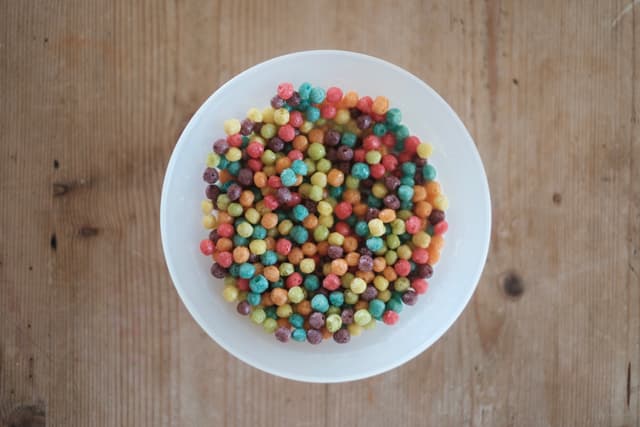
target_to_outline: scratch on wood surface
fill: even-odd
[[[629,361],[627,369],[627,374],[626,395],[626,402],[628,408],[630,405],[631,385],[631,364]]]
[[[612,22],[611,27],[615,28],[622,18],[632,10],[634,6],[638,4],[640,0],[634,0],[631,2],[626,6],[622,10],[618,15]]]

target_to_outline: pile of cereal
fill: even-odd
[[[266,109],[251,108],[244,120],[231,119],[224,122],[225,137],[214,142],[203,177],[208,184],[202,204],[204,227],[211,230],[208,238],[200,242],[200,251],[214,260],[210,274],[224,280],[223,297],[230,302],[237,302],[237,310],[284,343],[291,339],[315,344],[332,337],[337,343],[346,343],[381,320],[388,325],[395,324],[404,305],[415,305],[419,295],[425,292],[444,243],[443,235],[448,227],[445,217],[448,202],[436,180],[436,169],[427,162],[434,148],[411,134],[401,122],[401,113],[383,96],[372,98],[332,87],[326,90],[303,83],[296,91],[291,83],[282,83]]]

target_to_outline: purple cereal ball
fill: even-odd
[[[317,212],[317,203],[312,200],[308,199],[304,199],[302,202],[302,204],[306,207],[310,214],[316,214]]]
[[[255,124],[254,122],[253,131],[254,133],[259,134],[263,126],[263,123],[261,122],[256,122]]]
[[[353,309],[347,308],[349,309],[344,309],[341,314],[342,323],[346,325],[353,323],[354,317],[354,313]]]
[[[298,92],[296,90],[287,101],[288,104],[292,107],[296,107],[300,104],[301,100],[301,98]]]
[[[415,291],[409,290],[402,295],[402,299],[403,303],[409,306],[415,305],[418,299],[418,295]]]
[[[241,124],[240,134],[245,136],[250,135],[253,130],[254,124],[251,120],[247,118],[242,121]]]
[[[353,159],[354,154],[353,150],[349,147],[344,145],[337,147],[337,151],[336,155],[338,160],[343,161],[349,161]]]
[[[237,312],[242,315],[248,315],[251,311],[251,307],[249,303],[245,300],[238,303],[237,308]]]
[[[326,152],[325,158],[330,161],[334,163],[337,159],[337,151],[335,148],[331,147],[327,149]]]
[[[251,263],[256,263],[258,260],[258,255],[252,253],[249,255],[248,262]]]
[[[340,133],[334,130],[330,130],[325,133],[324,138],[324,144],[328,146],[334,146],[338,145],[340,141],[341,135]]]
[[[340,162],[335,165],[337,169],[341,171],[342,173],[346,175],[350,174],[351,166],[350,162],[346,161],[342,161],[344,162]]]
[[[333,334],[333,337],[336,342],[340,344],[344,344],[349,342],[350,340],[350,335],[347,329],[344,328],[337,331]]]
[[[209,234],[209,240],[210,240],[215,243],[218,241],[219,237],[218,231],[216,230],[212,230]]]
[[[372,178],[367,178],[369,179],[362,180],[360,181],[360,185],[368,189],[372,187],[375,182]]]
[[[365,301],[371,301],[377,297],[378,293],[378,292],[374,286],[369,285],[365,290],[360,296],[361,299]]]
[[[327,254],[329,258],[333,260],[334,259],[342,258],[344,252],[342,247],[334,245],[330,245],[327,250]]]
[[[307,332],[307,341],[311,344],[316,345],[314,344],[318,344],[322,341],[323,337],[322,334],[319,330],[315,329],[309,329]]]
[[[393,194],[389,194],[383,198],[383,202],[386,207],[390,209],[396,210],[399,209],[401,205],[400,201],[397,196]]]
[[[285,145],[283,140],[276,136],[276,137],[271,138],[267,144],[268,148],[277,153],[283,150]]]
[[[356,119],[356,124],[359,129],[362,130],[368,129],[371,125],[372,124],[372,120],[370,116],[365,114],[360,116]]]
[[[418,171],[414,176],[414,181],[416,185],[423,185],[426,181],[422,173],[418,173]]]
[[[238,185],[234,183],[230,185],[227,189],[227,195],[230,201],[235,201],[239,199],[242,191],[242,188]]]
[[[280,204],[286,204],[290,202],[292,197],[289,189],[285,187],[281,187],[276,190],[276,198]]]
[[[435,225],[439,223],[445,219],[445,214],[442,210],[434,209],[429,216],[428,221],[433,225]]]
[[[208,199],[215,201],[220,193],[220,189],[218,186],[214,185],[210,185],[206,187],[205,194]]]
[[[325,322],[325,315],[319,312],[313,312],[309,317],[308,321],[310,326],[315,329],[320,329],[324,326]]]
[[[206,168],[203,174],[203,180],[209,184],[213,184],[218,181],[219,177],[217,170],[213,168]]]
[[[275,332],[275,336],[277,340],[281,342],[285,342],[289,341],[291,334],[291,332],[289,328],[283,327],[279,327]]]
[[[359,250],[360,255],[362,256],[367,255],[371,257],[373,256],[373,252],[365,246],[362,246]]]
[[[237,180],[242,186],[249,186],[253,184],[253,172],[251,169],[247,168],[243,168],[238,171]]]
[[[367,255],[363,255],[359,258],[358,265],[358,269],[361,271],[368,272],[372,271],[373,267],[373,260],[371,256]]]
[[[362,113],[358,108],[350,108],[349,111],[350,115],[353,119],[357,119]]]
[[[427,164],[427,160],[426,159],[418,158],[413,161],[417,167],[423,167]]]
[[[432,277],[433,273],[433,267],[429,264],[417,264],[416,267],[416,272],[418,277],[424,278],[428,278]]]
[[[214,263],[211,267],[210,271],[213,276],[217,278],[221,279],[225,277],[227,273],[226,269],[220,265],[216,263]]]
[[[321,294],[327,297],[328,299],[330,291],[329,290],[323,287],[321,287],[315,292]]]
[[[373,219],[378,217],[379,213],[379,211],[377,208],[369,207],[365,215],[365,219],[367,222]]]
[[[229,149],[229,145],[226,139],[219,139],[213,143],[213,151],[217,154],[221,155],[225,154],[228,150]]]
[[[271,105],[274,109],[278,109],[283,107],[285,103],[285,102],[283,99],[276,95],[271,100]]]
[[[393,175],[387,175],[384,179],[384,183],[387,189],[391,191],[394,191],[400,186],[401,182],[399,178]]]

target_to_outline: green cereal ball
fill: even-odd
[[[254,225],[258,223],[259,222],[261,217],[259,212],[254,208],[249,208],[245,211],[244,215],[245,219],[250,223]]]
[[[404,292],[408,290],[410,286],[410,282],[408,278],[404,277],[400,277],[399,279],[398,277],[394,283],[394,287],[396,291],[400,292]]]
[[[391,234],[386,237],[386,243],[388,248],[393,249],[397,249],[401,244],[400,240],[398,236],[394,234]]]
[[[353,189],[351,190],[359,189],[360,182],[361,181],[356,178],[350,175],[348,175],[345,180],[345,184],[348,190],[349,189]]]
[[[294,225],[292,221],[287,219],[282,221],[278,224],[277,228],[280,234],[284,236],[288,235],[293,227]]]
[[[337,331],[341,328],[342,324],[342,320],[340,316],[337,314],[330,314],[326,319],[325,324],[326,322],[326,327],[329,332],[333,333]]]
[[[395,219],[390,223],[392,231],[393,234],[398,235],[404,234],[406,232],[405,223],[402,219]]]
[[[243,213],[243,208],[241,204],[233,202],[235,203],[230,203],[228,207],[227,208],[227,212],[230,216],[234,217],[238,217],[242,215]]]
[[[306,176],[308,176],[312,174],[316,171],[316,164],[313,160],[309,158],[305,158],[304,161],[304,162],[307,167],[307,172]]]
[[[261,157],[261,160],[264,165],[272,165],[274,164],[276,160],[276,156],[274,152],[272,150],[268,149],[263,152],[263,153]]]
[[[228,207],[231,202],[229,198],[226,194],[220,194],[217,198],[216,200],[217,206],[219,210],[227,210]]]
[[[296,286],[290,289],[289,288],[288,294],[289,300],[293,303],[298,303],[302,301],[305,297],[305,295],[303,290],[300,286]]]
[[[279,267],[279,272],[281,277],[287,277],[294,273],[294,267],[291,263],[287,262],[282,262]]]
[[[323,241],[327,239],[329,234],[329,231],[327,227],[323,225],[318,225],[313,232],[314,240],[317,242]]]
[[[262,324],[265,332],[269,334],[273,333],[277,330],[278,326],[277,322],[275,319],[271,318],[266,318]]]
[[[309,193],[308,198],[316,202],[318,202],[323,199],[323,188],[315,185],[312,185],[309,191]]]
[[[231,286],[231,285],[235,286],[237,282],[236,278],[232,276],[225,276],[225,279],[224,277],[223,282],[225,286]]]
[[[291,305],[287,303],[282,305],[277,308],[276,312],[279,318],[288,318],[293,312]]]
[[[382,159],[382,155],[379,151],[371,150],[366,153],[365,158],[366,162],[371,165],[380,163],[381,159]]]
[[[344,295],[345,303],[346,304],[352,305],[357,303],[359,299],[359,296],[349,289],[344,291]]]
[[[330,306],[328,310],[327,309],[327,314],[337,314],[339,315],[341,311],[339,307],[334,306]]]
[[[326,154],[325,146],[319,143],[313,143],[311,144],[310,144],[307,150],[307,156],[313,160],[317,161],[324,157]]]
[[[264,138],[266,139],[270,139],[274,137],[276,135],[277,129],[275,125],[270,123],[268,123],[263,125],[260,131],[260,135]]]
[[[389,282],[385,277],[381,275],[377,275],[374,279],[373,281],[375,288],[379,291],[383,291],[389,288]]]
[[[331,170],[332,166],[332,162],[327,159],[324,158],[319,160],[316,163],[316,170],[320,172],[326,173]]]
[[[387,265],[392,265],[397,261],[398,257],[397,252],[393,250],[390,250],[385,253],[384,257]]]
[[[413,213],[409,210],[404,210],[404,209],[397,212],[397,217],[401,219],[402,220],[406,220],[412,216],[413,216]]]
[[[329,202],[324,200],[321,200],[317,205],[316,207],[317,211],[320,215],[331,215],[333,211],[333,208]]]
[[[316,172],[312,175],[310,180],[312,185],[315,185],[323,188],[327,186],[327,175],[323,172],[318,171],[320,172]]]
[[[254,309],[250,316],[252,321],[257,324],[261,324],[265,321],[266,317],[266,315],[265,311],[261,308],[257,308],[255,309]]]
[[[367,324],[372,320],[372,316],[367,309],[361,309],[356,311],[354,315],[354,319],[355,323],[361,326],[363,326]]]
[[[396,251],[398,255],[398,257],[405,260],[409,260],[410,259],[412,255],[412,251],[409,245],[404,244],[400,246],[399,246]]]
[[[243,222],[236,227],[236,230],[237,234],[243,237],[247,238],[251,236],[253,232],[253,228],[251,224],[247,222]]]

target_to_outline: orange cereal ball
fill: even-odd
[[[283,288],[276,288],[271,291],[270,297],[273,303],[278,306],[281,306],[287,303],[288,299],[288,291]]]
[[[278,267],[274,266],[265,266],[263,270],[263,274],[267,280],[271,282],[275,282],[279,280],[280,278],[280,273]]]
[[[389,108],[389,101],[386,97],[382,96],[377,96],[373,102],[371,109],[375,114],[382,115],[386,113]]]
[[[354,267],[358,265],[360,254],[356,252],[350,252],[345,255],[345,259],[348,265],[352,267]]]
[[[345,274],[348,269],[348,265],[346,260],[338,258],[340,259],[335,259],[331,261],[330,268],[331,273],[341,276]]]
[[[267,213],[265,214],[264,214],[261,220],[261,224],[264,228],[268,230],[276,227],[278,223],[278,218],[277,214],[271,213]]]

